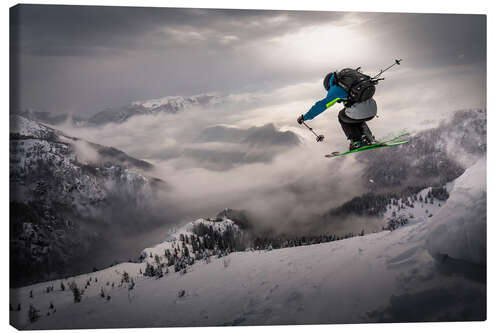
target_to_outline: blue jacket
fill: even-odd
[[[335,75],[332,75],[330,79],[330,88],[327,94],[326,98],[323,99],[315,103],[308,112],[304,115],[303,120],[310,120],[314,118],[333,105],[340,99],[346,99],[348,96],[347,92],[344,89],[337,85],[334,85],[333,83]]]

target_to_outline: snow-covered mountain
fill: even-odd
[[[227,105],[236,106],[240,108],[250,105],[254,105],[258,99],[250,94],[235,94],[225,95],[214,93],[205,93],[201,94],[188,96],[168,96],[146,100],[134,101],[124,105],[109,107],[98,112],[86,119],[65,113],[54,113],[33,109],[16,110],[12,113],[34,121],[50,125],[59,125],[66,122],[71,122],[73,126],[81,127],[92,126],[99,126],[111,123],[121,123],[127,121],[129,118],[140,115],[153,115],[161,113],[173,114],[193,108],[211,108],[222,104]]]
[[[59,131],[20,116],[11,116],[10,149],[11,265],[11,282],[18,284],[55,277],[75,271],[75,265],[79,258],[84,258],[101,235],[101,231],[117,222],[125,229],[129,223],[139,223],[138,215],[142,211],[150,209],[155,195],[164,185],[164,181],[145,175],[153,166],[146,162],[133,158],[118,150],[71,137]]]
[[[235,225],[233,236],[241,231],[230,219],[198,220],[169,235],[163,243],[143,251],[143,260],[139,263],[124,263],[101,271],[61,280],[57,280],[11,290],[11,322],[15,327],[24,329],[236,325],[345,323],[454,320],[484,320],[486,316],[485,242],[486,210],[486,161],[484,156],[457,179],[447,184],[446,188],[429,195],[430,189],[419,191],[416,201],[411,197],[391,201],[386,212],[387,219],[406,214],[409,220],[393,230],[326,243],[267,251],[253,251],[212,254],[176,270],[169,258],[175,250],[177,259],[184,253],[195,255],[205,251],[205,236],[212,241],[222,242],[221,234]],[[162,274],[148,274],[154,265],[162,268]],[[196,225],[204,225],[196,232]]]
[[[14,112],[14,115],[17,115],[27,119],[39,122],[50,125],[57,125],[69,122],[76,126],[82,126],[86,124],[86,120],[78,116],[72,115],[66,113],[60,114],[54,114],[47,111],[43,111],[31,108],[27,108],[29,109],[18,110]]]
[[[355,159],[367,166],[361,176],[367,189],[375,192],[396,190],[407,187],[422,188],[432,186],[441,186],[456,178],[463,173],[464,169],[486,153],[486,144],[487,114],[485,110],[478,109],[456,111],[451,118],[443,121],[437,127],[415,133],[408,144],[389,149],[380,149],[364,154],[356,154]]]
[[[121,123],[134,116],[139,115],[152,115],[160,113],[167,113],[174,114],[183,110],[195,107],[211,107],[222,102],[221,96],[214,94],[201,94],[187,97],[179,96],[169,96],[161,98],[141,101],[136,101],[124,106],[108,108],[99,112],[90,118],[88,120],[88,125],[93,126],[103,125],[107,123]]]

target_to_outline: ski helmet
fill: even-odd
[[[323,85],[326,91],[329,91],[330,87],[330,80],[333,74],[333,72],[329,72],[331,73],[328,73],[325,77],[323,81]]]

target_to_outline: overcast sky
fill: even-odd
[[[324,160],[323,155],[332,151],[347,149],[347,141],[337,120],[338,104],[309,123],[327,139],[318,145],[309,132],[298,126],[297,117],[326,95],[321,83],[326,73],[346,67],[362,67],[365,72],[374,74],[398,58],[403,58],[403,64],[388,73],[375,92],[379,116],[368,123],[378,138],[405,128],[412,131],[435,126],[458,108],[486,107],[486,17],[477,15],[405,14],[228,10],[21,5],[11,11],[11,96],[12,108],[31,108],[88,117],[107,107],[123,106],[133,101],[176,95],[188,96],[208,92],[221,93],[221,103],[210,107],[196,107],[173,114],[164,113],[133,117],[122,123],[112,123],[99,127],[75,127],[69,122],[58,127],[70,135],[119,149],[135,157],[148,160],[156,166],[154,175],[167,181],[170,190],[164,202],[177,208],[170,220],[184,221],[212,215],[226,207],[246,210],[252,213],[258,223],[281,230],[309,228],[311,216],[316,216],[366,191],[359,176],[364,166],[353,158]],[[336,233],[379,230],[383,221],[347,220],[330,225]],[[141,236],[142,244],[154,244],[158,239],[148,240]],[[161,237],[162,232],[153,232],[155,238]],[[124,241],[125,247],[130,250],[130,241]]]
[[[486,60],[486,17],[479,15],[403,14],[285,11],[222,10],[159,8],[104,7],[21,5],[11,10],[11,38],[13,107],[41,109],[54,112],[66,112],[88,116],[110,106],[123,105],[133,101],[171,95],[191,95],[205,92],[236,93],[260,92],[308,82],[320,82],[326,72],[348,66],[352,67],[363,66],[366,72],[374,72],[388,65],[398,56],[404,59],[405,71],[412,79],[397,76],[392,83],[394,87],[403,84],[421,85],[435,75],[465,77],[464,73],[478,73],[471,76],[471,89],[464,98],[477,106],[484,106]],[[415,99],[419,100],[419,92],[415,91]]]

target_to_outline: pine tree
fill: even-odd
[[[123,282],[128,283],[130,278],[129,274],[125,271],[122,273],[122,277],[121,282],[123,283],[125,283]]]
[[[132,277],[130,280],[129,286],[128,284],[128,290],[130,290],[134,289],[135,285],[135,283]]]
[[[40,316],[39,314],[39,310],[37,310],[34,306],[30,304],[28,315],[29,317],[29,321],[33,323],[34,322],[38,320]]]
[[[154,275],[154,268],[151,264],[147,263],[146,266],[145,270],[143,275],[149,277],[153,277]]]
[[[75,282],[72,282],[69,287],[71,290],[73,294],[74,300],[75,303],[79,303],[81,300],[81,296],[82,298],[83,291],[80,290]]]

